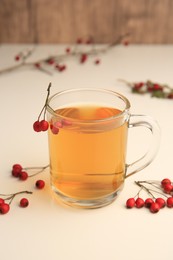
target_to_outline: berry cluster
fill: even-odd
[[[11,172],[13,177],[18,178],[23,181],[27,180],[29,178],[27,177],[32,177],[40,173],[44,170],[49,167],[49,165],[42,167],[27,167],[23,168],[20,164],[14,164],[12,168],[12,171]],[[29,175],[27,171],[28,170],[35,170],[37,171],[33,174],[31,174]]]
[[[173,185],[170,179],[166,178],[161,181],[162,182],[154,181],[138,181],[134,183],[140,187],[140,189],[136,196],[132,198],[127,199],[126,203],[126,207],[130,209],[135,207],[137,208],[141,208],[145,207],[149,209],[151,213],[157,213],[158,211],[166,206],[169,208],[173,208]],[[151,196],[147,198],[145,200],[139,196],[139,195],[142,190],[144,190]],[[155,197],[154,194],[159,194],[159,197]]]
[[[133,93],[143,94],[148,93],[150,93],[152,97],[160,98],[173,99],[173,88],[170,87],[166,84],[159,84],[155,82],[148,80],[145,82],[139,82],[131,83],[124,80],[119,80],[125,83],[129,86],[130,86]]]
[[[37,120],[34,122],[33,127],[34,131],[36,132],[47,131],[49,127],[49,123],[45,120],[46,112],[47,108],[48,100],[50,93],[51,83],[49,83],[49,85],[47,89],[47,95],[45,103],[39,115]],[[43,114],[43,118],[41,121],[40,119]]]
[[[48,165],[44,167],[30,167],[24,168],[19,164],[13,164],[11,172],[13,177],[18,178],[23,181],[27,179],[28,177],[32,177],[44,171],[49,165]],[[15,197],[18,195],[26,193],[27,194],[31,194],[34,192],[28,191],[22,191],[18,192],[10,194],[0,194],[0,214],[4,214],[8,213],[10,209],[10,205]],[[19,205],[20,207],[25,208],[29,205],[29,200],[26,198],[22,198],[21,200],[20,198]],[[42,189],[44,188],[45,184],[44,180],[43,180],[40,179],[35,182],[35,187],[38,189]],[[30,174],[30,176],[27,172],[27,170],[34,170],[36,171],[34,174]],[[8,204],[7,202],[8,200]]]
[[[39,115],[37,120],[34,122],[33,127],[34,131],[38,132],[43,131],[47,131],[49,128],[50,126],[50,129],[53,134],[57,134],[59,133],[59,129],[64,127],[71,126],[72,122],[66,119],[58,120],[51,120],[49,124],[45,119],[46,112],[48,103],[48,99],[50,94],[50,90],[51,84],[50,82],[47,91],[48,92],[47,95],[45,103]],[[40,119],[43,114],[43,118],[41,121]]]
[[[8,213],[10,209],[10,205],[15,197],[20,194],[24,194],[24,193],[28,194],[32,194],[34,192],[28,191],[19,191],[21,192],[17,192],[12,194],[0,194],[1,198],[0,196],[0,214],[4,214]],[[20,198],[19,205],[20,207],[25,208],[29,205],[29,202],[27,198],[22,198],[21,200]]]

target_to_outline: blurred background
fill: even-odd
[[[114,41],[120,35],[129,32],[131,35],[129,40],[134,43],[139,44],[166,44],[173,43],[173,0],[0,0],[0,43],[74,43],[77,38],[92,36],[96,43],[106,43]]]

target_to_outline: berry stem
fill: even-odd
[[[41,169],[35,173],[28,176],[28,177],[32,177],[37,175],[38,174],[42,173],[45,169],[49,167],[49,165],[42,167],[32,167],[24,168],[28,170],[37,169]]]
[[[41,116],[44,110],[44,117],[43,117],[45,120],[46,111],[48,100],[50,93],[50,89],[52,84],[50,83],[52,82],[50,82],[47,89],[47,95],[45,103],[38,117],[38,121],[39,121]]]
[[[135,184],[142,188],[146,190],[149,195],[154,199],[155,199],[155,197],[150,191],[150,190],[138,181],[135,181]]]
[[[17,192],[12,194],[0,194],[0,196],[2,196],[7,197],[3,200],[7,201],[5,200],[9,200],[9,206],[11,204],[16,195],[23,194],[31,194],[34,192],[28,191],[19,191],[21,192]]]
[[[156,198],[153,194],[152,192],[165,196],[167,198],[168,196],[164,193],[160,191],[149,188],[148,188],[142,184],[140,183],[145,183],[149,185],[153,186],[158,189],[160,190],[162,189],[157,186],[152,183],[154,182],[146,181],[135,181],[135,185],[136,184],[140,187],[142,187],[146,190],[148,194],[152,196],[153,199],[157,199]]]
[[[19,194],[25,194],[23,193],[28,194],[32,194],[33,192],[25,190],[26,191],[20,191],[15,193],[9,194],[0,194],[0,196],[13,196],[14,195],[15,196]],[[8,199],[7,197],[6,199]]]

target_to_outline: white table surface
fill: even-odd
[[[152,214],[146,209],[138,209],[126,210],[125,205],[126,199],[135,195],[139,189],[134,185],[134,180],[160,180],[167,177],[173,180],[172,163],[173,128],[173,101],[153,98],[148,95],[142,96],[131,93],[128,87],[117,81],[121,78],[131,81],[144,81],[148,79],[173,86],[173,45],[142,46],[132,45],[127,47],[119,46],[100,56],[101,64],[96,67],[90,59],[83,66],[75,60],[67,60],[68,69],[62,73],[55,72],[52,76],[33,70],[25,69],[0,75],[0,113],[1,117],[0,154],[0,193],[11,193],[21,190],[30,190],[34,191],[33,195],[28,195],[30,205],[24,210],[17,205],[20,197],[16,197],[12,203],[10,212],[5,215],[0,215],[0,258],[6,260],[16,259],[21,260],[39,259],[48,260],[82,260],[116,260],[125,260],[129,259],[138,260],[150,259],[155,260],[171,259],[172,255],[173,209],[165,208],[156,214]],[[45,99],[47,85],[51,81],[53,85],[52,92],[75,87],[94,87],[111,89],[122,93],[131,101],[131,113],[147,114],[155,118],[159,123],[161,130],[161,140],[160,149],[153,163],[141,172],[127,179],[123,190],[115,202],[104,208],[93,210],[81,210],[59,205],[52,195],[49,186],[49,172],[42,173],[39,177],[46,181],[46,186],[44,190],[36,190],[33,185],[38,177],[30,178],[24,183],[11,177],[11,166],[15,163],[19,163],[25,166],[45,166],[49,160],[48,154],[47,133],[35,133],[32,129],[32,124],[36,119]],[[138,158],[147,148],[149,135],[142,129],[138,130],[129,130],[129,138],[127,162]],[[0,45],[0,68],[13,64],[13,56],[27,46],[13,45]],[[50,46],[38,46],[34,55],[40,57],[52,54],[65,47],[49,45]]]

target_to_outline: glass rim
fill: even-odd
[[[82,123],[94,123],[106,121],[118,118],[124,115],[125,114],[127,114],[131,106],[129,100],[123,95],[115,91],[107,89],[101,88],[70,88],[72,89],[68,89],[57,92],[56,93],[49,97],[47,104],[47,111],[53,116],[58,117],[58,116],[62,118],[63,119],[68,119]],[[82,91],[80,92],[88,91],[92,91],[105,93],[113,95],[117,97],[122,100],[125,104],[125,108],[119,113],[115,115],[108,117],[100,119],[91,119],[85,120],[87,119],[81,120],[81,119],[79,120],[75,118],[67,117],[69,116],[64,116],[57,114],[53,108],[51,107],[50,103],[53,99],[54,98],[62,95],[67,93],[67,94],[71,92],[76,92],[78,91]]]

